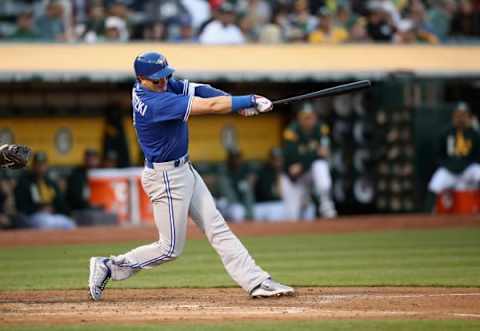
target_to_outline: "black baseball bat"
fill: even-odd
[[[361,90],[366,89],[371,87],[371,82],[368,80],[364,80],[336,86],[309,93],[287,98],[274,101],[273,102],[274,105],[283,104],[287,104],[302,101],[323,97],[328,97],[348,93]]]

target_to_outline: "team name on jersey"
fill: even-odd
[[[136,95],[135,88],[133,88],[132,91],[132,105],[135,111],[139,113],[143,116],[147,110],[148,106],[142,102],[138,96]]]

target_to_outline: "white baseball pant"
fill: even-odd
[[[311,170],[307,172],[293,183],[287,175],[282,175],[281,180],[281,186],[282,196],[285,206],[287,217],[294,220],[303,219],[311,219],[315,215],[308,216],[304,214],[307,210],[310,203],[310,196],[313,187],[314,192],[320,199],[320,210],[323,215],[324,211],[329,212],[336,209],[330,196],[332,185],[332,181],[329,166],[327,160],[317,160],[312,163]]]
[[[128,278],[137,271],[150,268],[175,259],[182,253],[186,239],[187,226],[189,213],[195,223],[205,234],[210,243],[219,255],[229,275],[248,293],[270,276],[258,266],[238,238],[233,234],[215,205],[213,197],[199,174],[188,162],[177,167],[171,162],[155,163],[153,169],[145,168],[142,177],[143,188],[148,195],[153,205],[154,217],[159,234],[159,240],[149,245],[141,246],[130,251],[125,254],[113,257],[112,274],[112,280],[120,280]]]
[[[458,174],[453,173],[449,171],[443,167],[438,168],[435,172],[430,181],[429,186],[429,190],[434,193],[438,194],[445,190],[452,189],[468,189],[475,188],[479,185],[480,181],[480,164],[474,163],[467,167],[462,173]]]

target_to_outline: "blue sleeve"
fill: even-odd
[[[172,77],[168,81],[168,86],[169,90],[176,94],[188,95],[188,80],[178,80]]]
[[[153,106],[153,112],[151,120],[155,122],[158,122],[174,120],[180,120],[187,121],[190,114],[192,103],[193,97],[185,95],[179,95],[172,93],[166,92],[161,94],[161,97],[155,98],[148,103]]]
[[[207,84],[198,83],[190,82],[187,80],[178,80],[172,77],[168,82],[169,90],[173,92],[173,93],[185,95],[196,96],[204,98],[208,98],[220,96],[228,96],[229,94],[219,89],[213,87]]]
[[[204,98],[208,98],[220,96],[228,96],[229,94],[219,89],[217,89],[207,84],[198,83],[190,82],[186,79],[184,82],[186,89],[186,94],[188,95],[192,95]]]
[[[225,96],[229,95],[229,94],[219,89],[217,89],[209,85],[205,84],[200,84],[195,87],[195,91],[194,95],[197,96],[204,98],[207,98],[221,96]],[[194,83],[189,83],[192,84]]]

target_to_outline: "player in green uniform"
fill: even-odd
[[[303,213],[310,202],[310,196],[313,192],[320,200],[319,211],[321,216],[327,218],[334,218],[337,214],[331,195],[332,182],[329,168],[328,159],[330,152],[330,130],[328,125],[318,122],[317,117],[312,108],[307,106],[297,115],[297,120],[290,124],[284,133],[284,145],[285,171],[286,175],[282,177],[282,193],[288,217],[294,219],[301,219],[305,217]]]
[[[480,136],[471,126],[471,115],[468,106],[464,103],[459,103],[453,113],[452,120],[452,124],[441,136],[438,142],[437,155],[437,161],[438,167],[430,180],[429,187],[428,208],[432,208],[436,195],[446,190],[476,188],[480,182],[480,166],[479,162],[480,150]]]

